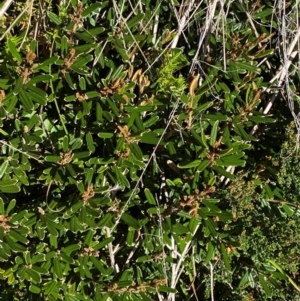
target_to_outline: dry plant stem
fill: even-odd
[[[127,29],[134,41],[134,42],[139,50],[144,59],[148,66],[148,70],[149,68],[150,70],[149,66],[150,67],[149,63],[144,53],[140,47],[138,42],[136,40],[130,29],[127,24],[121,13],[118,8],[116,1],[114,0],[113,3],[114,8],[116,12],[119,16],[119,23],[122,20],[124,23]],[[125,39],[121,39],[124,41],[125,41]],[[123,34],[122,35],[123,37]]]
[[[204,26],[204,30],[199,41],[197,50],[194,57],[192,61],[192,65],[190,69],[190,71],[191,73],[194,68],[195,62],[196,62],[200,51],[200,49],[206,36],[210,34],[211,27],[213,18],[214,18],[215,14],[216,6],[219,1],[220,0],[216,0],[208,7],[206,15],[206,21]]]
[[[115,222],[115,225],[111,228],[112,233],[119,223],[121,219],[122,215],[126,210],[127,209],[130,202],[137,190],[139,186],[148,167],[152,161],[155,156],[155,154],[165,134],[171,123],[175,113],[179,104],[180,99],[177,99],[173,109],[169,115],[167,124],[158,142],[154,148],[154,149],[147,163],[138,180],[128,199],[121,210],[119,214],[119,216]]]
[[[163,257],[163,267],[165,279],[167,280],[168,283],[168,277],[166,268],[166,264],[165,260],[166,256],[164,248],[163,237],[162,219],[161,215],[158,215],[159,221],[158,219],[159,227],[159,236],[158,238],[162,247]],[[164,301],[164,297],[157,291],[158,299]],[[160,206],[159,202],[157,198],[155,198],[157,203],[157,207],[160,208]]]
[[[12,23],[9,27],[3,34],[0,38],[0,41],[3,40],[4,37],[9,33],[10,33],[11,30],[15,25],[21,17],[23,14],[27,12],[29,6],[28,1],[25,4],[25,5],[24,9]]]
[[[292,60],[295,58],[298,53],[298,51],[297,50],[289,54],[287,60],[285,60],[284,64],[281,69],[274,77],[269,83],[273,83],[279,77],[277,85],[280,87],[288,76],[288,70],[291,64],[292,64]],[[278,94],[279,90],[275,90],[275,92],[270,99],[267,104],[263,112],[264,114],[268,114]],[[256,126],[254,126],[251,132],[251,136],[255,133],[258,128],[257,124]],[[268,93],[272,91],[271,89],[266,89],[262,92]],[[286,88],[288,89],[287,85]]]
[[[27,38],[28,36],[28,32],[31,25],[31,21],[33,8],[33,0],[28,3],[28,15],[29,13],[28,21],[29,19],[28,24],[26,30],[26,32],[19,47],[18,48],[19,52],[21,48],[22,48],[23,44]]]
[[[194,5],[195,0],[190,0],[188,6],[188,7],[184,13],[180,21],[179,22],[178,30],[177,34],[173,40],[173,42],[171,46],[171,48],[175,48],[177,45],[179,38],[183,31],[184,27],[185,27],[187,22],[187,18],[191,10],[193,5]],[[173,6],[174,6],[173,0],[172,2]],[[186,4],[181,4],[184,5]]]
[[[252,19],[252,17],[248,12],[246,8],[245,9],[244,4],[242,0],[239,0],[240,3],[243,8],[245,13],[246,13],[248,20],[253,30],[255,35],[258,39],[259,36],[259,33],[257,31]],[[271,70],[271,66],[269,62],[267,60],[266,63],[269,69]],[[259,47],[261,48],[263,47],[261,43],[258,43]]]
[[[213,270],[214,268],[211,262],[210,263],[210,283],[211,297],[211,301],[214,301],[214,285]]]
[[[274,83],[278,79],[277,86],[281,87],[284,82],[288,85],[288,71],[293,61],[298,53],[298,50],[294,50],[296,45],[299,41],[300,35],[300,26],[296,33],[292,42],[289,47],[285,52],[283,64],[275,76],[271,79],[269,83]],[[264,114],[268,114],[278,94],[279,90],[275,90],[275,92],[269,100],[263,112]],[[262,92],[267,93],[274,92],[274,89],[267,88],[262,90]],[[251,135],[255,134],[258,128],[258,125],[255,125],[251,131]],[[230,166],[225,170],[233,174],[234,170],[234,166]],[[291,112],[296,123],[298,121],[297,117],[294,112]],[[223,182],[226,176],[222,176],[219,183]],[[226,179],[225,186],[229,181],[229,179]],[[289,100],[289,105],[291,105],[291,100]],[[286,84],[286,89],[290,89],[289,88]]]
[[[223,52],[223,69],[222,71],[226,73],[227,71],[226,62],[227,64],[226,53],[226,40],[225,29],[226,19],[229,12],[230,6],[232,2],[232,0],[230,0],[227,4],[227,12],[225,12],[224,7],[225,5],[224,0],[221,0],[220,3],[221,8],[221,12],[216,21],[214,27],[216,27],[216,29],[215,29],[212,26],[212,31],[214,31],[216,30],[216,33],[218,33],[218,25],[220,18],[222,22],[222,32],[223,46],[222,44]],[[205,41],[204,44],[203,49],[207,49],[209,41],[209,35],[206,35]]]
[[[134,254],[138,248],[140,244],[140,238],[136,243],[131,251],[128,256],[126,260],[125,265],[129,264],[130,261]]]
[[[192,239],[197,232],[199,227],[199,225],[197,225],[195,229],[191,239],[186,245],[181,255],[180,256],[179,261],[178,261],[174,270],[174,272],[172,268],[172,281],[170,286],[171,288],[175,288],[182,272],[183,271],[183,267],[181,267],[182,262],[184,261],[185,257],[190,249],[191,247]],[[169,293],[167,300],[171,300],[174,301],[175,299],[175,294],[173,293]]]
[[[197,292],[195,288],[194,283],[195,279],[197,279],[197,273],[195,263],[195,259],[193,255],[194,253],[195,255],[195,246],[193,246],[192,249],[192,254],[191,258],[193,266],[193,277],[194,277],[191,284],[191,287],[193,291],[193,293],[196,299],[196,301],[200,301],[199,300],[197,296]]]
[[[2,144],[14,150],[15,151],[20,153],[34,160],[35,160],[40,163],[43,163],[43,161],[41,161],[30,155],[25,152],[22,151],[14,147],[3,140],[0,140],[0,144]]]
[[[115,265],[115,261],[114,253],[111,241],[108,245],[109,254],[111,263],[111,265],[114,269],[115,273],[119,273],[119,267],[116,263]],[[105,227],[106,235],[107,238],[110,238],[111,236],[111,232],[109,228],[107,227]]]
[[[166,256],[165,251],[163,245],[164,247],[163,238],[163,234],[162,219],[161,215],[158,215],[159,221],[158,219],[159,227],[159,239],[162,247],[163,257],[163,266],[165,278],[167,279],[168,282],[168,278],[166,268],[165,258]],[[160,208],[160,204],[158,199],[156,197],[155,199],[157,204],[157,208]]]
[[[226,45],[225,30],[224,26],[226,19],[225,13],[224,10],[224,1],[221,1],[220,4],[221,4],[223,13],[222,14],[222,28],[223,42],[224,40],[223,45],[223,64],[224,72],[226,72],[227,71],[226,66],[226,61],[227,63],[226,56]],[[229,6],[228,9],[229,11]]]
[[[160,15],[156,14],[154,20],[153,33],[153,37],[152,42],[155,46],[156,41],[158,28],[159,20],[159,16]]]
[[[2,7],[0,9],[0,18],[4,15],[9,8],[13,1],[14,0],[6,0],[4,4],[2,4]]]

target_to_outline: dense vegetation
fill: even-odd
[[[300,252],[299,196],[299,80],[299,15],[297,1],[233,1],[161,0],[53,1],[31,0],[14,2],[7,0],[0,9],[0,144],[0,300],[197,300],[298,300],[300,296],[299,256]]]

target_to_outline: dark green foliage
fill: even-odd
[[[177,43],[178,22],[183,19],[187,6],[173,1],[72,1],[66,2],[39,1],[13,3],[6,16],[1,18],[0,72],[0,242],[0,300],[182,300],[249,300],[297,300],[299,293],[299,165],[296,147],[298,102],[297,87],[299,73],[289,72],[290,87],[285,83],[270,112],[263,112],[278,82],[270,82],[282,65],[284,46],[280,42],[282,11],[266,1],[258,1],[254,4],[224,1],[213,7],[210,0],[193,5]],[[289,18],[296,15],[292,8],[286,7]],[[222,26],[216,20],[222,15]]]

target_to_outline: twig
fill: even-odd
[[[214,301],[214,285],[213,270],[214,268],[211,262],[210,263],[210,285],[211,297],[211,301]]]
[[[156,42],[157,33],[158,29],[159,19],[159,14],[155,14],[154,23],[153,30],[153,34],[152,43],[155,44]]]
[[[4,15],[9,8],[13,1],[14,0],[6,0],[6,1],[2,6],[0,9],[0,18]]]
[[[210,33],[211,25],[213,18],[214,18],[216,6],[219,1],[220,0],[215,0],[209,7],[209,8],[206,15],[207,16],[206,20],[207,20],[205,24],[205,28],[203,32],[199,41],[197,50],[192,61],[192,65],[190,69],[190,73],[193,70],[194,66],[200,51],[200,49],[204,40],[206,36],[206,35]]]
[[[188,7],[184,13],[181,19],[178,23],[179,23],[178,27],[178,31],[177,34],[173,40],[171,47],[172,48],[176,48],[179,38],[182,33],[185,26],[186,26],[186,22],[188,15],[189,14],[191,10],[193,5],[194,5],[195,0],[190,0],[188,6]],[[173,1],[172,2],[173,4]]]
[[[115,261],[114,253],[111,241],[108,245],[109,254],[111,263],[111,265],[114,269],[115,273],[119,273],[119,267],[116,263],[115,265]],[[111,232],[109,228],[107,227],[105,227],[106,235],[107,238],[111,237]]]
[[[167,124],[159,140],[154,148],[153,152],[152,152],[150,157],[137,182],[130,195],[128,199],[121,210],[119,214],[119,216],[115,222],[115,223],[111,230],[113,232],[119,223],[121,219],[122,215],[126,210],[129,204],[137,190],[140,184],[147,169],[154,157],[158,147],[163,139],[163,138],[171,123],[174,115],[176,111],[179,104],[180,99],[177,99],[176,104],[175,102],[174,107],[169,116]]]
[[[300,35],[300,28],[298,28],[293,40],[290,45],[288,49],[284,53],[284,61],[282,65],[276,75],[271,79],[269,83],[273,83],[278,80],[277,85],[279,88],[285,81],[286,89],[289,89],[288,84],[288,71],[291,65],[293,60],[296,56],[298,54],[298,50],[293,50],[299,41]],[[279,92],[278,88],[270,99],[264,109],[263,114],[268,114]],[[264,93],[269,93],[275,90],[270,88],[266,88],[261,90]],[[258,125],[255,125],[251,131],[251,135],[255,134],[258,128]],[[225,170],[233,174],[234,170],[234,166],[230,166]],[[291,114],[293,115],[295,122],[297,122],[297,117],[293,111],[291,110]],[[222,176],[219,183],[223,182],[226,176]],[[229,181],[229,179],[226,179],[225,186]],[[291,109],[291,102],[289,98],[289,104]]]
[[[24,155],[25,155],[30,158],[35,160],[40,163],[43,163],[43,161],[41,161],[38,159],[32,156],[27,153],[20,150],[16,148],[10,144],[9,144],[3,140],[0,140],[0,144],[6,145],[8,147]]]
[[[175,288],[182,272],[183,271],[183,267],[182,269],[181,265],[185,258],[187,254],[191,247],[192,239],[191,237],[191,239],[186,245],[181,255],[180,256],[179,261],[178,261],[174,270],[172,268],[172,277],[171,288]],[[169,293],[167,300],[175,300],[175,294],[173,293]],[[197,233],[199,226],[200,225],[197,225],[192,236],[193,238],[196,233]],[[173,276],[174,274],[175,276],[175,277]]]
[[[28,1],[25,4],[24,10],[17,16],[17,17],[8,28],[2,35],[0,38],[0,41],[8,34],[18,21],[22,16],[25,12],[26,13],[29,6]]]

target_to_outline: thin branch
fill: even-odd
[[[205,26],[205,28],[203,32],[199,41],[197,50],[192,61],[193,62],[191,68],[190,67],[190,72],[193,70],[194,66],[200,51],[200,49],[204,40],[206,36],[210,34],[210,32],[212,21],[215,15],[216,6],[219,1],[220,0],[215,0],[209,7],[206,16],[207,16],[206,20],[207,20],[204,26]]]
[[[214,301],[214,283],[213,270],[214,268],[211,262],[210,263],[210,285],[211,297],[211,301]]]
[[[115,273],[119,273],[119,268],[118,264],[115,263],[115,258],[113,249],[111,241],[108,245],[109,254],[111,263],[111,265],[113,268],[115,272]],[[107,227],[105,227],[106,235],[107,238],[110,238],[111,236],[111,232],[109,228]]]
[[[128,199],[121,210],[119,214],[119,216],[115,222],[115,223],[111,230],[112,231],[112,233],[119,223],[123,214],[127,209],[129,204],[137,190],[141,182],[146,171],[154,157],[159,146],[162,140],[172,121],[173,117],[174,116],[180,101],[178,98],[168,118],[168,121],[166,126],[159,140],[154,148],[153,152],[152,152],[150,157],[137,182],[130,195]]]
[[[11,5],[13,1],[14,0],[6,0],[5,2],[0,9],[0,18],[4,15]]]
[[[181,19],[178,23],[179,23],[178,30],[177,34],[173,40],[173,42],[171,46],[171,48],[176,48],[179,38],[181,35],[185,26],[186,26],[187,22],[187,18],[190,12],[191,11],[194,4],[195,0],[190,0],[188,6],[188,7],[184,13]]]

